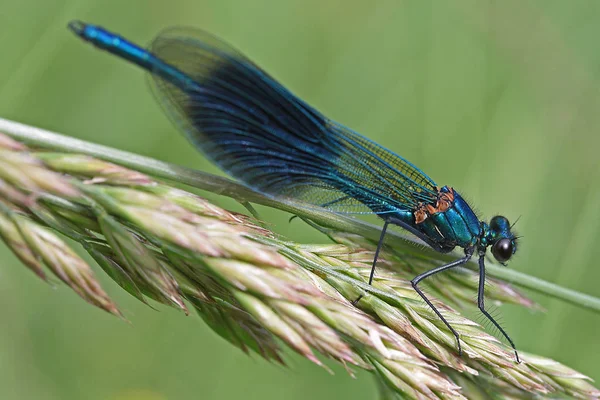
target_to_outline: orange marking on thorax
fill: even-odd
[[[426,204],[420,203],[414,213],[415,221],[416,224],[419,224],[423,222],[431,215],[438,213],[447,211],[453,205],[454,199],[454,190],[451,188],[449,188],[449,192],[440,192],[438,188],[438,197],[435,206],[430,204]]]
[[[428,215],[426,209],[427,206],[423,205],[425,204],[420,203],[414,214],[416,224],[419,224],[423,222],[427,219]]]

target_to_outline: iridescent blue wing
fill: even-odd
[[[150,51],[163,61],[185,73],[195,82],[183,88],[152,74],[157,95],[173,120],[186,134],[189,140],[210,159],[231,175],[256,190],[270,196],[290,197],[337,212],[350,213],[384,213],[402,209],[414,209],[420,202],[435,204],[437,192],[435,183],[411,163],[360,135],[327,118],[295,96],[235,49],[207,33],[197,30],[171,29],[158,36],[151,45]]]

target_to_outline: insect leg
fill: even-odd
[[[458,334],[455,329],[451,326],[438,310],[418,286],[418,283],[426,278],[443,271],[465,264],[472,257],[473,250],[469,250],[466,255],[462,258],[425,272],[417,276],[411,280],[412,287],[450,330],[456,338],[459,355],[462,355],[462,350]]]
[[[478,299],[478,307],[483,314],[487,317],[509,342],[513,349],[515,354],[517,363],[521,363],[515,345],[510,337],[491,315],[485,310],[484,299],[485,275],[485,264],[484,255],[481,255],[479,259],[479,276]]]
[[[380,236],[380,238],[376,249],[374,258],[372,266],[370,273],[368,284],[371,285],[373,280],[377,261],[380,252],[383,245],[388,225],[390,224],[389,220],[385,220]],[[353,305],[357,304],[363,296],[362,293],[354,302],[353,300]]]

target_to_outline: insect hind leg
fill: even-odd
[[[452,333],[456,338],[459,355],[462,355],[462,349],[458,332],[452,327],[430,300],[418,286],[421,281],[431,276],[443,271],[460,266],[469,261],[473,254],[473,250],[469,249],[464,257],[447,264],[435,268],[425,272],[417,276],[411,280],[412,287],[434,312]]]
[[[404,229],[413,234],[422,240],[428,245],[435,250],[442,253],[446,253],[452,250],[454,246],[450,248],[443,247],[427,238],[422,232],[409,224],[397,218],[389,217],[384,220],[385,222],[381,232],[380,238],[377,246],[373,262],[369,279],[369,285],[371,285],[373,280],[377,261],[380,252],[383,246],[384,241],[387,229],[389,224],[396,225]],[[364,296],[362,293],[357,299],[351,303],[356,306],[358,303]],[[422,293],[421,298],[427,299]],[[429,305],[435,309],[432,304]],[[450,325],[446,323],[446,325]]]
[[[389,220],[385,220],[384,226],[383,226],[378,244],[376,249],[374,258],[372,266],[370,273],[368,284],[371,285],[373,280],[377,261],[380,252],[383,246],[384,241],[387,229],[390,222]],[[362,298],[363,296],[361,293],[357,299],[352,302],[355,307]]]

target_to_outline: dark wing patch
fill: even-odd
[[[154,91],[172,119],[186,134],[189,140],[208,157],[228,173],[254,189],[270,196],[287,196],[340,213],[387,213],[399,209],[415,209],[420,202],[435,203],[437,192],[434,182],[409,162],[360,135],[330,120],[295,96],[235,49],[203,31],[175,29],[167,31],[154,40],[150,49],[158,58],[189,76],[194,84],[188,85],[173,83],[153,74]]]

